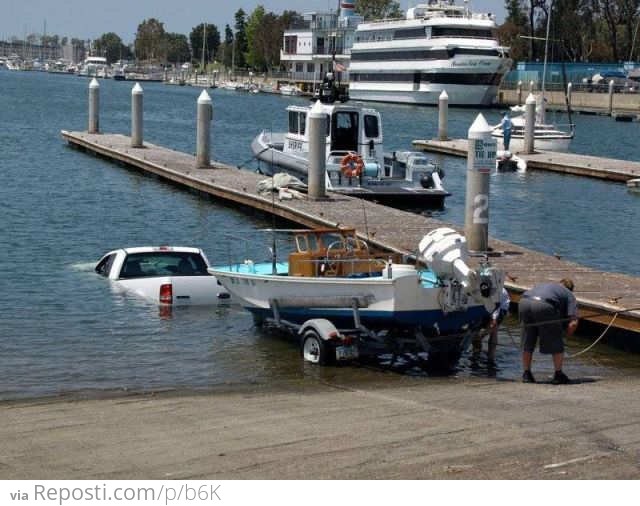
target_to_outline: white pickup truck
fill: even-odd
[[[138,247],[114,250],[104,255],[95,267],[95,271],[100,275],[110,280],[116,288],[127,291],[162,305],[201,305],[216,304],[222,299],[229,299],[229,294],[223,286],[218,283],[216,278],[207,272],[209,263],[204,253],[199,248],[159,246],[161,247]]]

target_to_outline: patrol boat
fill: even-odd
[[[442,186],[442,170],[421,152],[399,151],[385,154],[383,150],[383,137],[381,115],[377,110],[344,103],[349,98],[341,93],[331,74],[327,75],[320,89],[314,106],[328,117],[326,145],[326,186],[328,190],[400,207],[417,207],[442,208],[446,197],[450,195]],[[280,167],[305,182],[308,176],[309,141],[307,127],[307,119],[312,107],[303,105],[291,105],[287,108],[289,125],[287,133],[275,133],[264,130],[254,138],[251,147],[254,156],[267,166],[262,165],[260,170],[268,174],[273,173],[275,167]]]

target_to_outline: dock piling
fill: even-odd
[[[211,98],[204,89],[197,100],[197,127],[196,168],[210,168],[210,127],[213,116],[213,108]]]
[[[572,84],[570,81],[567,85],[567,102],[569,107],[571,107],[572,103]]]
[[[613,101],[614,85],[614,81],[610,79],[608,86],[608,115],[611,116],[613,115]]]
[[[489,204],[489,190],[490,174],[496,163],[496,141],[491,135],[491,129],[482,114],[478,115],[468,131],[468,138],[469,148],[467,158],[467,175],[465,209],[465,234],[469,250],[479,252],[486,252],[488,248]]]
[[[439,97],[439,111],[438,134],[438,139],[442,141],[448,140],[448,95],[444,89]]]
[[[131,98],[131,146],[137,148],[143,147],[143,90],[139,83],[137,83],[132,87]]]
[[[99,133],[99,90],[100,86],[97,80],[94,77],[89,84],[89,93],[88,116],[88,133],[93,134]]]
[[[534,87],[534,82],[532,79],[529,83],[529,94],[533,94],[535,86]]]
[[[536,114],[536,100],[532,93],[526,98],[525,109],[525,117],[524,140],[524,154],[532,154],[535,148],[534,141],[534,137]]]
[[[326,175],[326,137],[327,122],[326,115],[322,110],[321,101],[317,101],[308,114],[309,124],[308,128],[309,132],[309,160],[308,183],[308,197],[312,200],[318,200],[326,197],[326,185],[325,181]]]
[[[517,82],[517,103],[520,104],[522,103],[522,86],[523,84],[521,80]]]

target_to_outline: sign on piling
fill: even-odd
[[[465,234],[470,251],[486,251],[488,247],[489,201],[489,186],[490,174],[496,163],[496,156],[497,142],[491,135],[491,129],[482,114],[479,114],[468,132],[467,180],[465,210]]]

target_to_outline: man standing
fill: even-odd
[[[574,285],[572,280],[566,278],[557,283],[548,283],[537,285],[523,294],[519,306],[519,315],[522,326],[522,333],[523,353],[522,357],[523,369],[523,383],[534,383],[535,379],[531,372],[531,366],[533,353],[539,337],[540,343],[540,352],[544,354],[552,354],[555,373],[551,384],[567,384],[571,381],[562,371],[564,347],[563,332],[566,324],[566,333],[570,336],[575,332],[578,323],[576,298],[573,294]]]
[[[504,150],[507,151],[509,150],[512,128],[512,122],[508,112],[505,112],[502,120],[501,121],[500,126],[503,132],[503,140]]]

